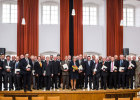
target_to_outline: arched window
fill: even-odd
[[[86,3],[85,5],[84,3],[83,10],[83,25],[97,25],[98,21],[98,17],[97,19],[98,15],[98,9],[97,5],[91,3],[90,5],[90,3]]]
[[[58,3],[56,2],[48,1],[43,3],[42,4],[42,8],[41,6],[42,12],[42,24],[58,24]]]
[[[17,23],[17,2],[15,1],[10,0],[12,1],[4,0],[3,0],[1,1],[2,7],[2,23]]]

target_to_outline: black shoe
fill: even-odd
[[[4,89],[4,91],[7,91],[7,89]]]
[[[32,91],[30,88],[28,91]]]

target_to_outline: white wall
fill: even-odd
[[[10,51],[11,53],[11,51],[16,53],[17,51],[17,24],[2,24],[2,19],[1,21],[2,17],[2,10],[1,1],[0,3],[0,48],[6,48],[6,51]]]
[[[124,27],[123,43],[123,45],[124,48],[129,48],[129,52],[132,53],[139,55],[140,55],[140,27]]]
[[[59,14],[59,16],[58,14],[59,18],[58,25],[45,25],[41,24],[41,6],[42,2],[49,1],[47,0],[40,0],[39,7],[39,24],[40,22],[39,29],[39,54],[42,53],[46,52],[51,51],[55,52],[60,53],[60,0],[56,0],[54,1],[58,2]]]

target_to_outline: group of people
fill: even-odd
[[[0,90],[1,92],[4,87],[4,91],[10,90],[20,90],[24,89],[25,93],[27,91],[32,91],[32,88],[38,90],[45,88],[46,90],[62,88],[63,89],[70,89],[73,91],[77,89],[87,89],[89,86],[89,89],[98,90],[99,88],[99,83],[101,83],[101,89],[102,89],[106,90],[107,88],[112,89],[112,88],[117,89],[121,88],[126,89],[130,88],[133,89],[133,78],[135,75],[135,88],[139,87],[140,81],[139,83],[140,67],[140,57],[138,57],[138,61],[136,61],[136,57],[134,55],[133,57],[129,56],[120,55],[119,57],[116,55],[113,57],[110,56],[106,57],[99,56],[97,59],[95,55],[91,56],[83,55],[81,54],[77,56],[73,56],[71,60],[71,55],[65,56],[65,57],[64,61],[60,60],[60,55],[55,56],[51,55],[46,57],[44,56],[37,56],[31,55],[29,58],[29,54],[26,53],[25,55],[16,56],[12,56],[12,57],[8,55],[5,57],[5,55],[1,55],[0,58]],[[4,86],[3,88],[2,85],[3,82]],[[8,85],[9,82],[9,87]]]

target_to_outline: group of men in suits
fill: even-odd
[[[60,55],[55,56],[51,55],[50,57],[40,56],[35,56],[31,55],[29,58],[29,54],[26,53],[25,55],[16,56],[12,56],[12,58],[8,55],[7,55],[5,60],[5,55],[1,55],[0,58],[0,91],[2,91],[2,83],[4,83],[4,91],[8,90],[10,91],[13,90],[15,85],[15,90],[19,90],[24,89],[25,93],[27,91],[32,91],[31,86],[32,82],[33,84],[33,89],[37,89],[37,90],[41,89],[46,88],[46,90],[51,90],[49,89],[53,88],[57,89],[62,87],[62,89],[68,89],[71,87],[70,80],[71,79],[69,71],[69,65],[72,60],[70,55],[65,57],[65,58],[62,62],[60,59]],[[135,57],[131,58],[129,55],[127,58],[123,55],[119,55],[121,56],[119,57],[116,55],[113,57],[110,56],[102,58],[100,55],[98,59],[93,55],[92,57],[90,56],[80,54],[80,55],[76,56],[78,65],[78,78],[76,83],[76,88],[83,89],[87,89],[89,85],[89,89],[98,90],[99,88],[99,83],[101,83],[101,89],[105,89],[105,91],[108,87],[109,89],[116,88],[114,89],[121,88],[129,88],[133,89],[133,77],[135,74],[135,69],[137,69],[137,65],[138,65],[140,61],[140,56],[138,61],[136,61]],[[137,86],[135,87],[138,87],[140,82],[136,81]],[[139,76],[135,76],[137,80],[140,80]],[[136,72],[139,73],[135,75],[139,75],[140,75],[140,73]],[[8,81],[9,83],[9,89],[8,88]]]

